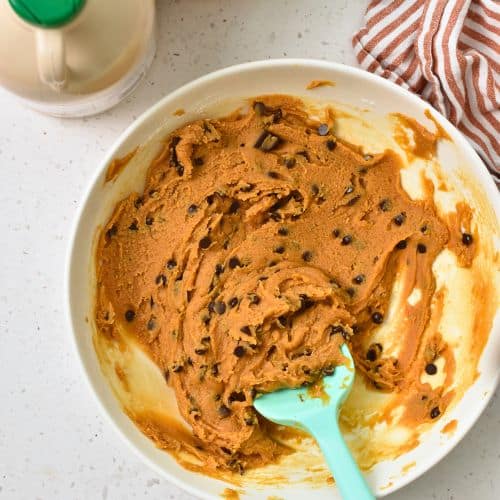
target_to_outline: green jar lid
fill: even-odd
[[[8,0],[14,11],[24,20],[32,24],[43,27],[55,27],[70,22],[81,10],[86,0]]]

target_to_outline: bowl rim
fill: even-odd
[[[395,93],[413,101],[419,108],[432,106],[418,96],[391,81],[356,67],[340,63],[310,58],[277,58],[243,63],[229,66],[210,72],[184,84],[163,97],[137,117],[114,141],[103,156],[83,192],[83,196],[74,216],[70,233],[64,269],[65,273],[64,287],[66,319],[71,331],[72,346],[87,384],[102,414],[113,429],[141,461],[146,464],[158,474],[180,488],[199,498],[213,499],[217,497],[204,492],[158,465],[137,447],[118,424],[100,395],[95,382],[91,377],[88,363],[82,354],[82,348],[76,332],[76,319],[73,314],[72,297],[72,270],[79,227],[91,195],[96,188],[102,174],[127,139],[146,123],[163,107],[181,95],[188,93],[210,81],[244,71],[263,69],[270,67],[301,67],[309,69],[324,69],[343,74],[359,80],[366,80],[386,88],[390,92]],[[446,446],[441,447],[441,452],[435,455],[422,466],[413,469],[398,479],[396,487],[378,493],[378,496],[384,496],[402,488],[424,474],[451,452],[477,422],[499,385],[500,368],[495,376],[488,394],[476,403],[474,413],[465,426],[460,428]],[[480,179],[481,185],[488,194],[488,202],[493,201],[493,209],[499,219],[500,215],[500,195],[492,178],[482,160],[467,140],[449,120],[432,108],[434,118],[449,133],[453,140],[478,166],[475,173]],[[495,320],[490,335],[498,326]],[[498,320],[498,311],[495,317]]]

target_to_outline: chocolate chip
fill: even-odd
[[[184,172],[184,168],[182,164],[178,163],[176,166],[176,171],[177,173],[180,177],[183,176]]]
[[[208,205],[212,205],[214,201],[214,195],[211,195],[207,196],[206,200],[207,200]]]
[[[136,220],[135,220],[130,224],[128,229],[132,231],[138,231],[138,224]]]
[[[405,240],[401,240],[396,244],[396,248],[400,250],[406,249],[407,247],[407,241]]]
[[[333,325],[335,326],[330,326],[329,329],[330,336],[332,336],[336,334],[339,334],[343,335],[346,333],[344,328],[340,325]]]
[[[239,301],[237,297],[234,297],[230,299],[228,303],[230,308],[233,308],[237,306]]]
[[[201,249],[208,249],[210,246],[212,242],[210,237],[206,236],[200,240],[199,245]]]
[[[226,310],[226,304],[222,301],[216,301],[214,307],[215,312],[216,312],[220,315],[224,314]]]
[[[145,223],[150,226],[152,225],[154,220],[152,216],[148,216],[147,218],[146,216]]]
[[[240,205],[239,201],[235,200],[230,204],[229,211],[230,214],[234,214],[239,210],[240,206]]]
[[[327,124],[321,124],[318,128],[318,134],[321,136],[325,136],[328,134],[329,130],[329,128]]]
[[[177,266],[177,262],[173,259],[169,259],[166,265],[166,266],[169,270],[173,269]]]
[[[194,349],[195,354],[199,355],[203,355],[207,353],[208,349],[208,347],[204,346],[200,347],[198,347]]]
[[[348,207],[349,206],[352,206],[357,203],[360,199],[361,197],[360,195],[356,195],[347,202]]]
[[[212,365],[211,369],[211,373],[214,377],[218,375],[219,373],[219,367],[218,369],[219,363],[216,363]]]
[[[281,109],[278,109],[273,112],[273,123],[278,123],[281,121],[283,114]]]
[[[441,413],[439,408],[437,407],[433,407],[430,413],[430,417],[433,419],[437,418],[440,414]]]
[[[437,367],[434,363],[430,363],[426,365],[425,370],[428,375],[435,375],[437,372]]]
[[[188,208],[188,214],[192,215],[196,213],[198,209],[198,206],[194,204],[191,204]]]
[[[116,235],[118,231],[116,224],[113,224],[106,232],[106,236],[108,239]]]
[[[150,331],[155,329],[156,326],[156,322],[154,318],[152,316],[148,321],[147,325],[147,329]]]
[[[230,416],[231,415],[231,411],[227,406],[223,405],[222,405],[218,408],[218,412],[221,417],[222,418],[226,418]],[[228,452],[231,453],[231,451]]]
[[[250,302],[251,305],[257,305],[261,302],[261,298],[256,294],[253,293],[249,294]]]
[[[391,206],[390,200],[386,199],[385,199],[381,201],[380,200],[379,207],[381,211],[386,212],[390,210]]]
[[[301,304],[300,305],[300,310],[298,311],[303,311],[308,309],[314,306],[315,302],[305,294],[300,294],[299,296]]]
[[[260,145],[261,146],[255,146],[257,147],[261,150],[265,152],[269,152],[270,151],[277,146],[279,142],[279,138],[269,133],[265,137]]]
[[[354,297],[354,296],[356,292],[354,288],[350,287],[346,289],[346,292],[351,298]]]
[[[193,159],[193,165],[197,167],[201,166],[205,163],[204,162],[203,158],[199,157]]]
[[[246,351],[245,347],[240,345],[234,349],[233,353],[236,357],[240,358],[244,356]]]
[[[140,208],[143,204],[143,198],[141,197],[139,197],[134,200],[134,205],[136,209]]]
[[[244,421],[247,426],[252,426],[257,424],[257,418],[254,416],[256,415],[247,415],[244,417]]]
[[[285,251],[285,247],[283,246],[277,246],[279,247],[275,247],[273,251],[274,253],[283,254]]]
[[[378,355],[377,351],[373,348],[371,348],[367,351],[366,355],[366,359],[371,362],[373,362],[377,359]]]
[[[172,372],[177,373],[178,373],[184,370],[184,368],[182,364],[180,364],[174,363],[172,367]]]
[[[231,402],[242,402],[246,401],[246,397],[243,391],[238,391],[240,392],[234,391],[229,395],[228,401]]]
[[[296,165],[296,159],[293,157],[285,157],[283,161],[284,161],[284,166],[285,164],[286,168],[291,169]]]
[[[230,258],[228,264],[230,268],[230,269],[234,269],[237,267],[241,267],[241,263],[238,257],[235,256]]]
[[[221,264],[217,264],[215,267],[215,274],[218,276],[224,272],[224,266]]]
[[[127,322],[132,322],[135,318],[136,313],[132,310],[127,310],[125,313],[125,318]]]
[[[371,317],[374,324],[379,324],[383,323],[383,315],[379,312],[374,312]]]
[[[423,254],[427,252],[427,248],[425,244],[420,243],[417,245],[417,249],[418,253]]]
[[[404,222],[406,220],[406,216],[404,213],[400,213],[393,218],[393,222],[398,226],[401,226]]]
[[[278,234],[282,236],[286,236],[290,233],[289,232],[287,228],[282,226],[278,230]]]
[[[246,193],[250,192],[256,186],[253,184],[248,184],[240,188],[240,191]]]
[[[267,110],[267,109],[264,103],[259,101],[255,101],[253,105],[253,108],[256,114],[260,116],[264,116],[266,114]]]
[[[336,238],[340,235],[340,229],[335,229],[332,231],[332,235],[335,239]]]
[[[237,472],[241,475],[243,475],[245,471],[244,465],[242,463],[235,459],[228,461],[228,466],[230,467],[233,472]]]
[[[352,241],[352,236],[348,234],[343,237],[341,241],[341,244],[345,246],[345,245],[349,245]]]
[[[466,246],[467,246],[471,245],[473,241],[473,237],[471,234],[467,233],[463,233],[462,236],[462,243]]]
[[[189,414],[193,415],[193,417],[195,420],[199,420],[201,417],[199,408],[196,407],[193,407],[189,408]]]
[[[428,226],[427,225],[423,225],[420,229],[420,231],[424,234],[426,234],[428,230]]]
[[[254,144],[254,148],[255,148],[259,149],[261,146],[264,140],[267,136],[269,134],[265,130],[261,132]]]
[[[165,275],[161,274],[156,277],[155,282],[158,286],[159,285],[165,286],[167,281],[167,279]]]
[[[336,148],[337,144],[335,140],[331,140],[331,139],[326,142],[327,148],[331,151],[332,151]]]
[[[359,274],[353,278],[353,283],[356,284],[360,285],[361,284],[365,281],[365,275],[363,274]]]
[[[281,326],[279,327],[284,328],[288,326],[288,319],[286,316],[282,315],[277,318],[278,326]]]
[[[331,366],[323,368],[323,374],[326,376],[330,376],[334,374],[335,372],[335,368],[334,366]]]
[[[270,171],[267,173],[268,177],[275,179],[279,179],[280,177],[279,173],[274,171]]]
[[[302,259],[306,262],[310,262],[312,260],[313,256],[312,252],[310,251],[304,251],[302,254]]]
[[[247,325],[240,328],[240,330],[241,332],[246,334],[249,335],[251,334],[251,330],[249,326]]]

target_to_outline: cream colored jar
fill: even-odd
[[[95,114],[115,105],[133,90],[150,65],[155,51],[154,27],[155,21],[155,0],[47,0],[0,0],[0,84],[36,110],[57,116],[74,117]]]

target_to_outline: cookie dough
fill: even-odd
[[[238,111],[223,119],[205,119],[188,124],[167,136],[163,150],[150,167],[143,194],[132,194],[120,202],[99,238],[96,257],[97,274],[96,325],[100,333],[112,337],[123,331],[136,338],[164,373],[168,384],[174,389],[180,413],[193,430],[194,438],[187,444],[142,422],[138,425],[161,446],[170,449],[188,448],[208,470],[223,469],[239,471],[271,462],[289,450],[272,437],[269,423],[257,415],[251,404],[258,393],[313,383],[343,361],[338,347],[347,340],[353,353],[357,368],[376,391],[400,391],[412,385],[411,417],[423,421],[436,419],[448,404],[441,393],[419,383],[420,374],[446,347],[437,335],[423,341],[435,288],[431,264],[450,239],[448,227],[437,215],[432,200],[411,200],[399,183],[400,157],[390,150],[374,156],[336,138],[332,112],[326,111],[324,121],[310,118],[301,100],[285,96],[266,96],[253,101],[248,110]],[[403,269],[406,277],[401,295],[407,298],[414,288],[420,289],[419,301],[408,309],[398,356],[386,355],[382,344],[371,341],[373,333],[385,323],[395,278]],[[463,241],[473,246],[472,234]]]

